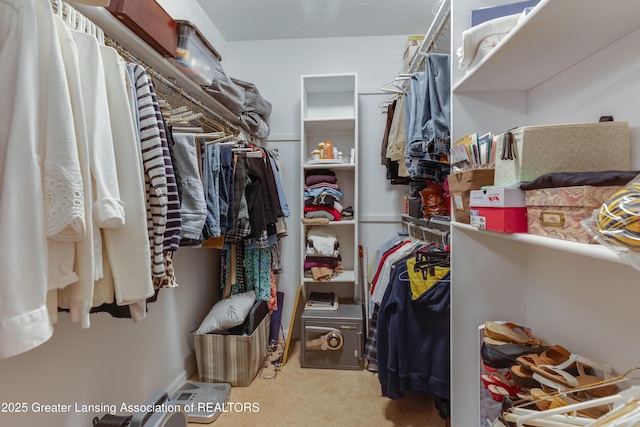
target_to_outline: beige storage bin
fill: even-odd
[[[250,385],[260,370],[267,347],[270,327],[270,314],[267,314],[250,336],[244,335],[228,335],[211,333],[205,334],[193,333],[199,378],[202,382],[225,383],[242,387]]]
[[[498,138],[495,169],[495,185],[504,185],[533,180],[544,174],[554,172],[585,172],[605,170],[630,170],[630,136],[628,122],[599,122],[597,123],[549,125],[519,127],[509,132],[512,143],[508,144],[508,138],[502,137]]]

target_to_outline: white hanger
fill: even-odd
[[[581,402],[543,411],[535,411],[522,408],[514,408],[511,413],[505,413],[505,420],[516,423],[518,427],[523,427],[524,425],[539,426],[572,426],[576,425],[587,426],[598,426],[597,422],[606,418],[609,414],[605,415],[598,420],[596,420],[570,415],[576,413],[576,411],[604,405],[619,403],[626,405],[631,401],[640,399],[640,386],[633,386],[616,394],[600,398],[596,398]],[[610,384],[626,380],[628,378],[622,378],[607,383]],[[634,416],[640,417],[640,414],[636,414],[634,410]],[[611,425],[607,423],[603,425]]]
[[[204,129],[201,127],[179,127],[176,126],[172,127],[172,132],[175,133],[185,133],[200,134],[204,132]]]
[[[51,0],[51,3],[53,7],[55,14],[61,17],[63,17],[62,11],[63,5],[61,0]]]
[[[65,20],[65,22],[69,28],[73,29],[73,28],[75,24],[75,13],[76,13],[75,9],[71,7],[68,3],[64,2],[62,3],[63,9],[63,16]],[[66,12],[66,17],[65,15]]]

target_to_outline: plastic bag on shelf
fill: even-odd
[[[640,271],[640,175],[638,175],[610,198],[602,204],[599,210],[595,210],[591,216],[581,221],[582,227],[599,243],[616,253],[625,261]]]

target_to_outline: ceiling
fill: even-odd
[[[442,0],[197,0],[227,41],[310,38],[400,35],[421,34],[426,33]]]

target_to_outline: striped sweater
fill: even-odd
[[[164,238],[167,220],[168,191],[167,186],[167,177],[164,159],[163,147],[157,122],[156,111],[153,104],[154,99],[152,95],[152,83],[143,67],[137,64],[133,65],[140,126],[140,138],[147,199],[147,225],[151,250],[152,262],[152,276],[163,276],[165,272],[163,251],[164,247]]]
[[[173,162],[166,132],[164,120],[159,105],[153,84],[151,81],[150,86],[151,95],[161,142],[165,169],[167,180],[167,218],[165,228],[163,247],[164,252],[172,252],[178,249],[180,243],[182,224],[180,199],[176,176],[176,172],[173,167]]]

